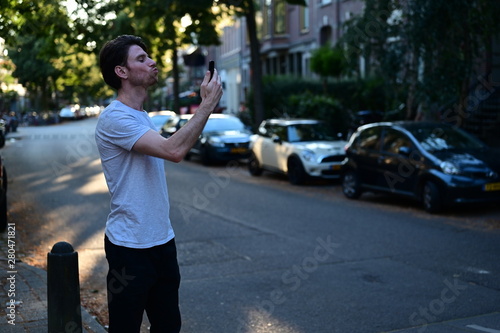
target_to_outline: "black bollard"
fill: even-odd
[[[82,323],[80,297],[78,257],[78,253],[74,251],[72,245],[66,242],[58,242],[53,247],[50,253],[48,253],[47,266],[47,283],[48,305],[48,333],[82,333]]]

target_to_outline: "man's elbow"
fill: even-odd
[[[180,150],[175,150],[174,152],[173,150],[167,159],[172,162],[177,163],[181,162],[184,158],[186,154],[184,151]]]

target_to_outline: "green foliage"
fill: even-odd
[[[338,77],[342,74],[344,67],[344,61],[345,57],[341,48],[338,47],[334,48],[327,44],[313,51],[311,58],[311,70],[319,75],[323,78],[332,77]]]
[[[407,118],[412,118],[416,108],[420,104],[439,106],[447,103],[451,100],[462,101],[467,95],[469,86],[479,79],[481,67],[477,65],[491,47],[492,38],[500,29],[500,2],[488,0],[435,1],[431,0],[413,1],[379,0],[365,0],[365,10],[362,15],[355,17],[346,24],[344,34],[340,42],[345,51],[347,63],[352,74],[361,76],[364,68],[365,74],[381,78],[388,105],[396,105],[402,102],[407,102]],[[362,67],[359,61],[361,56],[365,60]]]
[[[290,117],[295,118],[310,118],[322,120],[331,126],[335,131],[345,135],[349,130],[351,119],[349,111],[341,106],[340,102],[331,97],[314,94],[308,91],[303,93],[289,96],[288,99],[289,110],[291,111]]]
[[[317,81],[300,79],[296,77],[266,77],[263,83],[264,109],[264,119],[284,117],[306,117],[326,120],[330,123],[338,126],[337,130],[343,132],[347,127],[354,112],[362,110],[375,110],[384,111],[388,110],[383,81],[379,78],[372,78],[346,81],[332,82],[327,85],[328,94],[324,94],[323,84]],[[250,116],[252,116],[254,106],[250,98],[249,108]]]

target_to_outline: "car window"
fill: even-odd
[[[282,141],[288,141],[287,134],[287,127],[281,126],[273,126],[271,129],[271,136],[274,135],[278,136]]]
[[[293,125],[288,127],[288,134],[289,142],[295,142],[318,141],[330,141],[339,140],[335,136],[333,130],[328,127],[323,123],[311,123],[307,124],[301,124]]]
[[[432,127],[423,127],[410,130],[414,136],[424,149],[431,151],[435,151],[451,149],[478,149],[484,147],[484,144],[480,141],[466,132],[457,128],[449,126],[436,126]]]
[[[373,127],[365,130],[361,132],[358,138],[357,142],[357,146],[362,149],[373,150],[379,150],[380,148],[380,137],[381,129],[378,127]]]
[[[239,131],[244,130],[244,124],[237,118],[209,118],[207,122],[203,131],[205,132],[222,131]]]
[[[389,153],[398,154],[401,147],[411,147],[412,145],[411,140],[404,134],[398,131],[392,129],[388,129],[385,134],[382,145],[382,150]]]

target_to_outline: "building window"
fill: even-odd
[[[285,1],[283,0],[276,0],[274,4],[274,32],[277,34],[284,34],[286,31],[286,23],[285,16],[286,18]]]
[[[306,6],[299,6],[299,21],[301,32],[305,32],[309,31],[309,27],[310,23],[309,18],[309,0],[306,0]]]
[[[262,17],[262,30],[263,36],[264,38],[270,36],[271,32],[270,25],[271,27],[272,17],[272,0],[264,0],[263,4]]]

